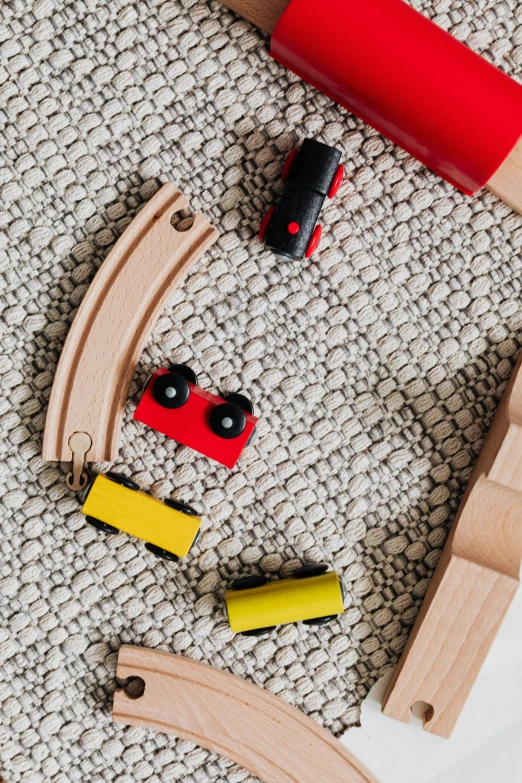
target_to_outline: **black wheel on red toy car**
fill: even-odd
[[[182,376],[185,380],[194,385],[198,385],[197,375],[189,366],[181,364],[170,365],[169,370],[170,372],[175,373]]]
[[[140,489],[139,485],[127,476],[119,473],[115,471],[108,471],[105,476],[116,483],[129,489],[136,491]]]
[[[225,402],[216,406],[211,412],[209,420],[210,428],[214,434],[224,439],[232,439],[237,437],[242,434],[245,429],[247,423],[245,413],[242,408],[235,404],[229,402]]]
[[[182,407],[187,401],[190,395],[189,385],[186,378],[176,372],[169,372],[156,378],[152,391],[154,398],[158,404],[167,409],[176,409]]]
[[[236,405],[249,414],[253,415],[254,409],[252,402],[244,395],[239,393],[228,393],[222,397],[225,401]]]

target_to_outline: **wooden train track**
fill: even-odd
[[[196,260],[217,239],[217,233],[201,215],[196,215],[191,227],[185,231],[179,231],[171,225],[172,216],[188,207],[188,202],[172,183],[166,183],[144,207],[119,239],[102,265],[82,302],[68,335],[57,369],[50,399],[43,442],[42,457],[46,460],[73,460],[73,472],[69,475],[68,485],[77,490],[85,483],[81,477],[83,461],[112,461],[116,458],[121,420],[129,386],[144,344],[154,325],[165,300]]]
[[[267,783],[377,783],[375,779],[351,753],[328,732],[272,694],[231,674],[183,657],[140,647],[122,646],[119,653],[116,677],[128,683],[140,677],[144,685],[141,696],[132,699],[123,688],[114,694],[113,719],[121,723],[149,727],[196,743],[237,763]]]
[[[408,723],[412,705],[420,700],[430,705],[424,717],[424,730],[445,737],[450,736],[466,700],[518,587],[522,548],[522,355],[512,374],[482,449],[439,563],[405,649],[383,700],[383,714]]]

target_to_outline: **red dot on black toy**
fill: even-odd
[[[291,151],[287,157],[283,168],[282,177],[286,187],[278,207],[270,207],[261,224],[259,237],[282,260],[300,260],[304,257],[309,258],[317,248],[321,234],[321,228],[318,224],[319,215],[326,197],[332,198],[338,191],[344,177],[344,167],[340,162],[341,154],[339,150],[312,139],[305,139],[300,147]]]

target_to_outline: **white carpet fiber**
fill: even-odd
[[[0,769],[7,783],[251,782],[246,772],[191,744],[152,731],[113,724],[110,717],[117,649],[124,642],[180,653],[230,671],[268,689],[338,734],[358,720],[360,703],[378,676],[397,660],[430,579],[473,464],[520,346],[522,218],[485,191],[468,199],[350,115],[270,61],[264,36],[213,1],[13,0],[0,6],[0,249],[2,328],[0,615]],[[161,499],[174,494],[197,506],[204,513],[203,534],[192,556],[176,566],[158,561],[136,539],[101,535],[85,523],[76,497],[64,485],[68,465],[45,463],[40,458],[42,434],[53,375],[67,331],[93,275],[138,208],[165,181],[173,181],[221,234],[172,298],[149,340],[130,390],[117,465]],[[144,383],[153,369],[171,362],[191,364],[209,390],[244,390],[260,414],[259,437],[231,472],[131,420]],[[347,589],[346,614],[324,630],[289,624],[265,639],[233,637],[223,611],[223,587],[240,573],[288,573],[298,562],[324,560],[338,568]],[[339,147],[349,175],[338,196],[322,211],[323,241],[312,261],[283,264],[254,238],[261,216],[281,191],[279,172],[287,150],[307,135]],[[514,0],[418,0],[414,5],[518,79],[522,64],[522,7]]]

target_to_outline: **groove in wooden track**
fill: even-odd
[[[121,420],[129,385],[145,342],[153,327],[164,301],[197,259],[217,239],[217,234],[202,215],[196,215],[192,227],[184,232],[177,231],[170,223],[172,215],[188,206],[188,202],[172,183],[166,183],[144,207],[117,242],[100,268],[79,309],[68,335],[57,370],[49,403],[42,453],[45,460],[71,460],[71,452],[68,442],[72,432],[88,432],[93,443],[86,457],[87,461],[112,461],[116,458]]]
[[[124,645],[119,650],[117,678],[141,677],[146,685],[143,695],[136,699],[129,697],[123,689],[115,692],[112,719],[122,723],[150,727],[196,743],[239,764],[266,783],[371,783],[376,783],[375,779],[351,753],[329,733],[299,711],[268,692],[231,674],[183,657],[149,649]]]

